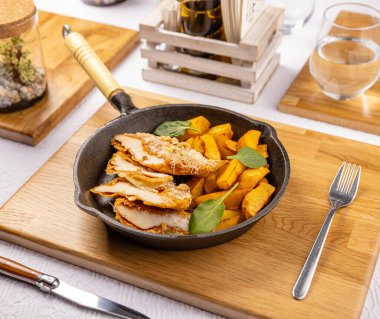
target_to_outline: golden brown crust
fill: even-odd
[[[122,197],[132,201],[141,201],[146,205],[169,209],[174,209],[178,210],[187,209],[190,207],[192,199],[190,190],[188,186],[184,184],[178,185],[180,186],[169,187],[159,191],[154,189],[144,189],[134,186],[125,179],[118,177],[110,182],[95,187],[90,190],[92,192],[107,197]],[[129,187],[128,193],[122,192],[119,190],[112,189],[110,188],[118,183],[122,183],[124,187]],[[104,188],[109,187],[108,190]]]
[[[159,234],[166,234],[185,235],[189,234],[189,232],[180,228],[168,226],[168,225],[163,223],[159,226],[154,227],[147,229],[143,229],[138,227],[126,219],[122,217],[117,209],[115,209],[115,218],[121,223],[129,227],[150,233]],[[143,204],[139,203],[131,202],[122,198],[117,198],[115,202],[115,208],[119,205],[123,205],[132,207],[136,207],[140,209],[149,210],[150,213],[159,214],[167,214],[168,210],[150,207],[142,207]],[[180,213],[188,215],[191,213],[184,212],[172,211],[172,213]],[[169,212],[170,214],[170,209]]]
[[[225,164],[227,161],[217,160],[210,160],[206,158],[200,153],[191,148],[188,143],[180,142],[175,138],[167,137],[159,137],[151,134],[143,133],[129,134],[119,134],[114,137],[111,144],[118,150],[131,155],[132,161],[137,161],[144,166],[159,172],[175,175],[201,175],[208,174],[215,171]],[[141,159],[136,158],[133,154],[133,150],[121,142],[123,136],[126,137],[140,140],[144,152],[156,158],[163,159],[162,163],[150,163]]]

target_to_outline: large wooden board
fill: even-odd
[[[380,80],[370,89],[364,94],[354,99],[346,101],[337,101],[324,95],[319,87],[312,77],[309,70],[309,61],[307,61],[295,80],[286,93],[280,103],[278,109],[283,112],[333,124],[375,134],[380,134]],[[353,16],[358,24],[364,25],[368,19],[367,15],[350,12],[341,12],[336,21],[347,25],[346,21],[354,21]],[[376,42],[380,44],[380,35],[379,28],[373,30],[377,40]]]
[[[330,318],[337,319],[359,318],[378,254],[380,241],[380,184],[376,182],[380,179],[379,147],[372,146],[299,128],[273,123],[290,156],[292,170],[289,186],[279,205],[248,232],[234,241],[212,248],[197,251],[177,252],[154,250],[133,244],[106,228],[102,221],[80,211],[73,202],[72,164],[78,149],[86,137],[103,123],[115,117],[117,113],[109,106],[105,106],[76,133],[21,189],[0,211],[0,238],[158,293],[231,318]],[[356,200],[348,207],[338,211],[332,226],[308,297],[302,301],[293,300],[291,290],[329,208],[327,194],[330,183],[342,161],[351,161],[363,165],[362,180]],[[138,105],[143,106],[174,102],[175,100],[129,89]]]
[[[69,24],[74,31],[79,31],[86,39],[109,68],[113,68],[134,48],[138,41],[138,33],[134,31],[102,24],[45,12],[39,12],[39,22],[44,55],[47,72],[48,90],[48,96],[29,109],[14,113],[0,114],[0,136],[30,145],[36,145],[42,138],[46,136],[55,125],[67,115],[92,88],[94,84],[67,50],[62,39],[61,30],[63,24]]]

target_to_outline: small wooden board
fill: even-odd
[[[303,68],[280,102],[278,109],[282,112],[346,127],[353,129],[375,134],[380,134],[380,81],[378,81],[364,94],[352,100],[342,101],[335,100],[324,95],[319,87],[312,77],[309,70],[309,62],[308,60]],[[368,16],[350,12],[343,12],[338,16],[337,21],[340,22],[351,19],[354,14],[357,21],[367,20]],[[378,39],[380,41],[380,35],[377,33]]]
[[[336,101],[324,95],[310,74],[308,62],[307,62],[281,101],[278,107],[279,111],[307,118],[366,132],[380,135],[380,80],[369,90],[364,94],[352,100],[342,101]]]
[[[80,145],[97,127],[119,115],[111,106],[104,106],[26,183],[0,211],[0,238],[132,284],[221,315],[233,318],[263,318],[284,319],[295,318],[340,319],[359,318],[378,255],[380,242],[380,184],[375,182],[380,179],[380,164],[378,160],[378,147],[277,123],[273,123],[290,156],[292,173],[288,189],[277,207],[244,235],[228,243],[208,249],[180,252],[155,250],[136,245],[107,229],[103,222],[79,210],[73,202],[72,168],[74,159]],[[291,297],[292,288],[329,209],[327,194],[331,182],[342,161],[353,161],[363,166],[361,183],[357,197],[350,206],[339,211],[334,220],[309,294],[305,300],[297,301]],[[135,90],[128,90],[138,106],[143,106],[179,102],[173,99]]]
[[[57,123],[63,119],[70,110],[74,108],[89,91],[93,88],[94,84],[65,47],[61,33],[61,28],[65,23],[70,25],[74,31],[80,32],[86,39],[109,68],[115,67],[135,46],[139,39],[138,33],[134,31],[79,19],[39,11],[39,22],[42,44],[47,72],[48,96],[29,109],[13,113],[0,114],[0,136],[12,140],[31,145],[35,145],[52,130]]]

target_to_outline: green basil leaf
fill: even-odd
[[[211,199],[204,202],[198,205],[192,213],[189,223],[189,230],[191,234],[200,234],[209,232],[213,231],[218,224],[220,222],[225,209],[225,206],[223,202],[239,184],[237,182],[227,193],[220,198],[216,199]]]
[[[250,147],[242,147],[237,154],[226,157],[229,159],[235,159],[239,160],[242,164],[250,168],[256,168],[265,166],[267,163],[267,161],[262,154]]]
[[[188,129],[196,131],[200,131],[200,129],[195,127],[191,127],[191,122],[185,121],[166,121],[159,125],[154,132],[155,135],[161,136],[165,136],[176,137],[184,135],[184,134],[187,128]]]

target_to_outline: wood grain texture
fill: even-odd
[[[309,61],[307,61],[295,80],[286,93],[280,103],[278,109],[282,112],[308,118],[375,134],[380,134],[380,81],[378,81],[364,94],[351,100],[341,101],[337,101],[324,95],[312,76],[309,70]],[[362,26],[368,24],[368,16],[351,12],[341,12],[337,19],[337,23],[342,23],[347,26],[352,25],[353,27]],[[378,43],[380,43],[380,33],[379,28],[375,28],[372,33],[367,33]],[[331,33],[338,32],[333,27]]]
[[[132,244],[106,228],[103,222],[80,211],[73,202],[72,165],[78,149],[86,137],[102,124],[118,115],[111,106],[104,106],[40,169],[0,211],[0,238],[41,252],[212,312],[233,318],[345,318],[359,318],[377,258],[380,244],[380,184],[373,181],[380,179],[380,165],[378,161],[378,147],[277,123],[273,123],[290,156],[292,169],[290,182],[287,191],[277,207],[244,235],[233,241],[220,246],[202,250],[179,252],[154,250]],[[294,300],[291,295],[292,288],[329,208],[327,193],[331,182],[342,161],[355,162],[363,167],[362,179],[357,198],[350,206],[339,211],[333,223],[308,297],[302,301]],[[127,90],[133,97],[135,103],[140,106],[170,103],[177,100],[135,90]]]
[[[138,41],[138,33],[134,31],[54,14],[39,11],[39,23],[47,73],[48,89],[48,96],[29,109],[14,113],[0,114],[0,136],[30,145],[36,145],[59,121],[63,119],[68,112],[75,107],[84,96],[91,90],[94,85],[92,81],[86,74],[64,46],[61,31],[63,24],[69,24],[73,30],[80,32],[88,41],[108,68],[113,68],[134,48]]]

